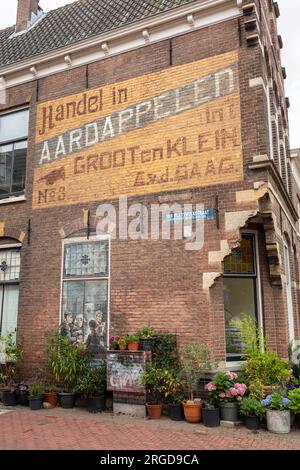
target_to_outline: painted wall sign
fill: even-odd
[[[98,200],[107,200],[123,195],[131,196],[203,186],[240,180],[243,176],[241,137],[240,99],[237,72],[237,52],[226,54],[179,66],[131,79],[127,81],[90,90],[86,92],[39,104],[37,108],[37,115],[33,207],[40,208]]]
[[[107,352],[107,389],[112,391],[135,392],[142,392],[145,390],[140,380],[141,374],[145,371],[146,363],[146,353],[134,353],[126,352],[122,353],[118,352]]]
[[[208,208],[210,209],[196,210],[184,212],[172,212],[165,215],[165,220],[171,222],[189,220],[195,220],[199,219],[208,220],[213,220],[214,218],[214,209],[212,208]]]

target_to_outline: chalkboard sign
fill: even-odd
[[[107,352],[107,389],[112,391],[135,392],[144,392],[144,387],[140,381],[141,374],[145,371],[146,362],[147,360],[147,353],[143,352],[134,353],[113,351],[115,352]]]

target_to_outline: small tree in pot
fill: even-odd
[[[202,405],[199,400],[195,401],[194,398],[194,393],[200,379],[204,372],[210,370],[212,367],[210,350],[206,344],[199,343],[195,342],[185,347],[180,348],[179,353],[179,358],[181,370],[181,375],[186,387],[189,396],[188,400],[183,401],[184,412],[186,421],[193,423],[201,421],[201,411]]]
[[[106,362],[104,361],[97,365],[90,365],[85,369],[84,373],[78,380],[74,390],[75,393],[81,394],[87,399],[87,403],[88,411],[94,413],[103,411],[105,408],[106,380]]]
[[[166,378],[166,372],[168,372],[151,365],[147,367],[145,372],[141,375],[140,379],[142,384],[146,387],[147,395],[148,400],[146,406],[148,413],[149,418],[157,419],[161,417],[162,412],[163,404],[162,398],[165,392],[163,391],[165,376]]]
[[[16,392],[15,381],[17,376],[21,361],[22,355],[22,350],[20,345],[17,341],[15,337],[15,332],[12,332],[7,335],[0,337],[0,382],[2,390],[2,399],[5,406],[13,406],[17,405],[17,396]]]

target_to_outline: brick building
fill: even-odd
[[[45,332],[55,329],[63,322],[73,341],[87,341],[92,319],[102,347],[111,335],[131,333],[148,323],[156,329],[177,333],[179,342],[186,343],[196,339],[207,342],[221,363],[239,361],[241,350],[231,321],[247,314],[258,319],[274,350],[286,357],[289,340],[300,340],[299,293],[299,179],[294,168],[299,168],[299,154],[294,152],[289,159],[288,102],[284,92],[285,71],[280,62],[281,37],[277,33],[278,4],[270,0],[157,0],[80,0],[48,13],[42,12],[37,0],[19,0],[16,26],[0,31],[0,305],[2,334],[16,328],[24,349],[24,365],[29,372],[41,362]]]

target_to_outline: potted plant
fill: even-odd
[[[291,390],[288,391],[288,399],[290,400],[289,409],[294,413],[295,417],[295,422],[298,428],[300,428],[300,388],[296,387]]]
[[[63,336],[59,333],[53,333],[48,338],[46,343],[47,355],[47,360],[51,370],[52,375],[55,379],[56,383],[63,386],[63,391],[59,393],[60,403],[63,408],[72,408],[75,404],[75,395],[73,391],[79,377],[83,374],[90,361],[91,356],[89,352],[84,350],[83,345],[78,345],[72,344],[67,336]]]
[[[140,347],[142,351],[152,351],[153,347],[153,341],[156,335],[156,334],[155,330],[151,327],[144,327],[139,330],[138,329],[137,335],[139,338],[140,343]]]
[[[194,393],[196,388],[203,373],[211,369],[212,365],[210,361],[210,351],[207,345],[199,343],[193,343],[179,349],[179,356],[181,371],[181,375],[188,393],[189,399],[183,401],[184,412],[185,418],[189,423],[201,422],[201,411],[202,405],[201,400],[194,400]]]
[[[171,420],[180,421],[184,419],[183,408],[182,402],[184,398],[184,393],[182,383],[178,373],[178,371],[165,369],[163,374],[162,374],[160,391],[164,401],[168,403],[169,416]]]
[[[29,395],[29,385],[25,382],[23,381],[16,385],[16,391],[18,399],[18,404],[22,406],[29,406],[29,399],[28,401]]]
[[[133,351],[138,351],[139,347],[139,338],[137,334],[126,337],[127,342],[128,346],[128,350]]]
[[[220,409],[221,419],[225,421],[238,421],[239,414],[238,411],[238,402],[241,401],[247,389],[246,384],[238,382],[238,376],[236,373],[228,371],[219,371],[213,378],[211,382],[205,386],[215,401],[218,401],[220,405]]]
[[[118,341],[119,350],[124,350],[122,351],[126,350],[127,344],[127,339],[125,337],[121,337]]]
[[[281,393],[275,392],[267,396],[262,402],[263,406],[266,408],[267,422],[267,429],[272,432],[281,434],[290,432],[291,424],[291,415],[289,407],[290,405],[290,400],[285,396]]]
[[[164,369],[160,369],[150,364],[140,378],[142,384],[146,387],[147,395],[147,400],[146,407],[149,418],[155,419],[159,419],[161,417],[162,411],[163,406],[162,399],[163,390],[162,390],[165,373]]]
[[[44,390],[42,386],[37,384],[32,384],[29,388],[29,401],[30,409],[33,410],[39,410],[42,408],[43,404],[43,392]]]
[[[87,399],[87,405],[88,411],[94,413],[103,411],[105,408],[106,380],[106,362],[102,361],[99,365],[89,365],[85,370],[82,376],[78,380],[73,392],[81,394]]]
[[[240,414],[245,417],[245,424],[248,429],[252,430],[256,430],[260,428],[260,422],[265,415],[266,414],[266,410],[264,406],[261,401],[249,396],[248,397],[244,397],[240,403]]]
[[[9,333],[8,335],[0,337],[0,350],[1,354],[0,375],[0,380],[2,391],[2,400],[5,406],[17,406],[17,398],[16,387],[14,386],[19,367],[21,362],[22,352],[20,344],[16,341],[15,337],[15,333]]]
[[[109,343],[109,349],[112,350],[119,350],[119,343],[118,343],[120,339],[120,336],[112,336],[111,338],[110,336]]]
[[[58,402],[58,396],[57,389],[56,385],[51,384],[47,384],[49,385],[46,385],[44,395],[43,393],[44,402],[49,403],[54,407],[56,407]]]
[[[290,377],[290,368],[288,362],[281,358],[273,351],[268,346],[268,342],[261,330],[253,319],[245,315],[242,321],[235,321],[231,322],[237,327],[242,342],[245,346],[245,350],[244,357],[246,360],[245,364],[242,370],[249,384],[258,380],[259,379],[263,387],[263,391],[265,395],[269,394],[274,391],[280,391],[283,385]]]

